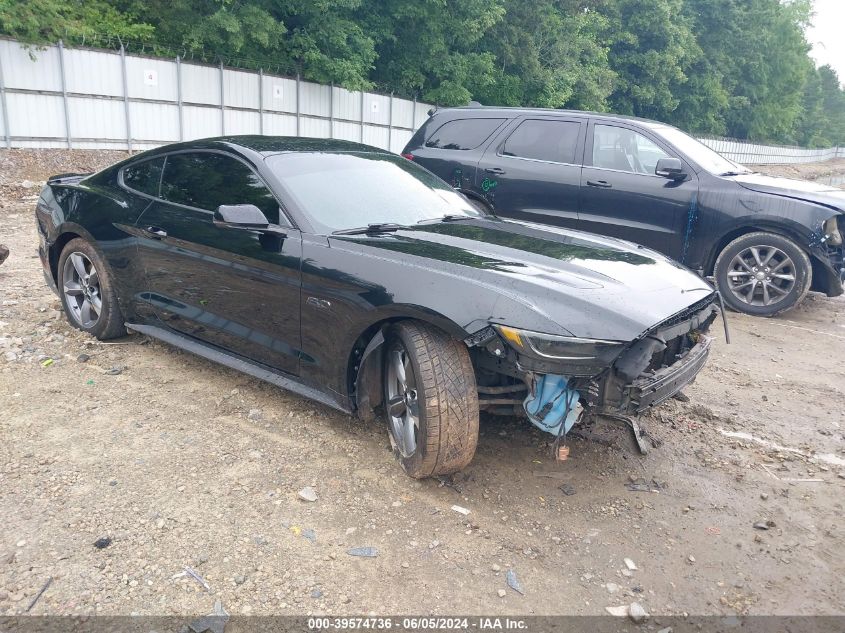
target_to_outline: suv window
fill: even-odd
[[[426,147],[432,148],[456,150],[470,150],[476,148],[486,141],[495,130],[504,122],[504,118],[471,118],[450,121],[441,126],[429,136],[425,143]]]
[[[234,158],[214,153],[184,153],[167,156],[161,188],[161,198],[168,201],[211,211],[216,210],[219,205],[253,204],[260,209],[271,223],[279,223],[279,206],[273,195],[250,168]]]
[[[607,125],[596,124],[594,128],[593,147],[593,166],[597,167],[642,174],[654,174],[657,163],[659,159],[670,156],[648,138],[630,129]]]
[[[122,169],[122,177],[124,185],[136,191],[153,196],[158,196],[163,164],[164,164],[164,157],[158,158],[127,166]]]
[[[517,128],[507,139],[502,150],[503,155],[563,163],[575,163],[575,156],[581,124],[577,121],[525,120]]]

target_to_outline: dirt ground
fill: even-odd
[[[639,456],[623,427],[586,430],[568,440],[572,456],[562,464],[552,461],[548,436],[513,418],[484,419],[476,458],[466,471],[450,479],[415,482],[400,472],[381,424],[366,424],[136,334],[106,345],[69,327],[41,276],[32,208],[42,180],[50,173],[96,168],[120,157],[117,152],[0,152],[0,241],[12,248],[0,276],[0,614],[22,614],[50,577],[52,581],[30,614],[205,614],[217,600],[232,614],[605,614],[605,607],[639,602],[652,616],[687,614],[845,614],[845,412],[845,299],[811,295],[802,307],[775,320],[730,315],[732,345],[726,345],[719,321],[711,361],[687,393],[691,402],[670,401],[645,421],[661,446]],[[809,175],[845,173],[845,161],[804,168]],[[357,547],[376,547],[376,557],[355,557],[347,551]],[[318,497],[313,503],[298,499],[297,492],[312,485]],[[505,578],[512,569],[524,593],[511,590]],[[99,550],[93,543],[107,537],[112,543]],[[466,516],[450,508],[455,504],[471,511]]]

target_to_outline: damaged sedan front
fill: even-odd
[[[717,296],[707,282],[665,256],[623,240],[505,220],[481,212],[430,172],[393,154],[354,143],[301,138],[227,137],[161,147],[135,156],[94,175],[61,175],[48,180],[35,210],[46,282],[58,292],[70,324],[102,340],[124,335],[127,329],[149,335],[352,415],[382,418],[403,469],[414,478],[456,472],[470,463],[476,449],[481,411],[524,415],[560,442],[575,423],[600,415],[631,420],[674,394],[694,379],[707,358]]]

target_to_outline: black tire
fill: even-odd
[[[808,254],[790,239],[776,234],[761,231],[743,235],[730,242],[719,254],[714,267],[714,273],[716,284],[726,304],[733,310],[755,316],[771,317],[793,308],[803,301],[812,283],[812,269]],[[754,252],[754,248],[759,256],[755,255],[756,261],[766,262],[765,266],[744,267],[737,263],[744,253]],[[775,267],[767,262],[786,262],[778,271]],[[765,302],[763,291],[764,283],[769,302]],[[781,283],[787,285],[773,287]]]
[[[458,472],[470,463],[476,450],[479,427],[479,410],[477,388],[472,364],[466,346],[439,329],[420,322],[406,321],[396,325],[389,331],[385,347],[384,387],[386,416],[391,444],[405,472],[412,477],[421,478]],[[418,425],[415,434],[415,446],[413,451],[403,451],[401,438],[395,436],[396,430],[391,413],[391,364],[397,351],[404,351],[404,365],[413,373],[413,377]],[[412,377],[409,372],[408,384]]]
[[[110,276],[102,258],[93,246],[81,237],[70,241],[63,249],[58,262],[57,285],[65,314],[68,321],[71,325],[94,336],[100,340],[107,340],[127,335],[124,321]],[[81,254],[96,271],[97,289],[95,296],[99,299],[100,311],[92,322],[83,322],[79,313],[79,307],[76,302],[90,297],[94,290],[90,290],[88,295],[68,296],[64,275],[66,266],[74,267],[72,262],[67,261],[75,254]]]

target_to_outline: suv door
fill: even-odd
[[[562,226],[576,227],[578,219],[581,166],[586,125],[585,119],[577,117],[551,117],[534,116],[523,118],[490,145],[479,162],[476,177],[476,190],[481,190],[496,213],[503,216]]]
[[[167,155],[161,179],[160,193],[138,220],[141,259],[146,271],[146,297],[161,321],[172,329],[289,373],[298,373],[300,342],[300,284],[301,240],[298,230],[289,227],[274,195],[251,168],[233,156],[217,152],[191,151]],[[213,224],[213,211],[221,204],[255,204],[272,224],[288,226],[283,237],[258,230],[224,227]]]
[[[579,229],[621,238],[647,246],[677,259],[682,258],[684,235],[690,212],[694,212],[698,188],[698,178],[683,158],[643,129],[631,124],[595,121],[590,124],[581,179],[581,199]],[[665,157],[680,158],[688,177],[680,182],[655,175],[657,161]]]
[[[473,116],[442,121],[435,115],[416,133],[403,152],[404,156],[413,160],[431,171],[455,188],[461,190],[471,188],[475,179],[476,166],[485,145],[494,133],[508,120],[504,117],[477,117]]]

